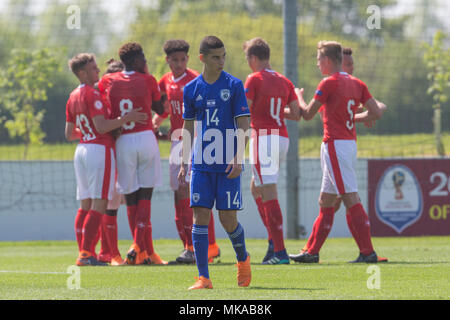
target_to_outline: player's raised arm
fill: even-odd
[[[299,104],[303,118],[308,121],[309,120],[313,119],[313,118],[318,111],[321,106],[322,106],[322,102],[318,101],[319,100],[312,99],[310,103],[308,104],[307,105],[303,97],[303,93],[304,89],[295,88],[295,91],[297,95]]]

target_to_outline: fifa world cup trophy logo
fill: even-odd
[[[401,187],[404,182],[405,178],[404,173],[400,171],[396,171],[393,175],[393,180],[395,191],[395,198],[396,200],[400,200],[404,197]]]

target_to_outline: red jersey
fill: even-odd
[[[245,90],[247,99],[252,100],[252,104],[250,108],[251,116],[251,127],[256,130],[261,134],[260,129],[270,129],[266,132],[270,134],[271,129],[278,129],[280,136],[288,137],[288,132],[284,120],[284,110],[285,106],[297,99],[292,82],[284,76],[273,70],[264,69],[249,75],[245,83]]]
[[[111,117],[116,118],[124,115],[133,109],[142,108],[141,112],[148,113],[148,119],[146,124],[131,122],[124,124],[122,134],[125,134],[149,130],[153,131],[151,106],[153,101],[157,101],[161,99],[160,91],[156,80],[152,75],[135,72],[127,72],[121,71],[104,75],[98,83],[99,90],[107,95],[111,110]]]
[[[160,80],[158,84],[161,91],[166,93],[170,106],[170,113],[165,112],[161,117],[166,118],[170,115],[170,122],[171,126],[170,133],[177,129],[182,129],[184,121],[182,117],[183,109],[182,111],[183,101],[183,90],[186,84],[188,83],[199,75],[198,71],[187,69],[183,75],[176,79],[173,78],[172,72],[166,73]]]
[[[365,83],[357,78],[350,75],[344,72],[337,72],[332,75],[322,80],[319,84],[314,96],[314,99],[322,103],[324,132],[323,141],[339,139],[348,140],[356,140],[356,133],[354,120],[357,108],[360,104],[364,104],[372,97]]]
[[[86,143],[99,144],[111,147],[114,145],[114,141],[112,137],[109,133],[103,134],[98,133],[92,120],[95,116],[102,115],[108,119],[106,107],[102,100],[100,93],[89,85],[82,84],[71,93],[66,106],[66,122],[74,123],[81,132],[82,136],[79,143]]]

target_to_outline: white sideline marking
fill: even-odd
[[[0,273],[16,273],[33,274],[68,274],[65,272],[42,272],[26,271],[20,271],[4,270],[0,270]]]

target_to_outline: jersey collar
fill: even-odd
[[[180,77],[176,78],[175,79],[172,74],[172,81],[175,83],[176,83],[183,79],[187,74],[185,71]]]

